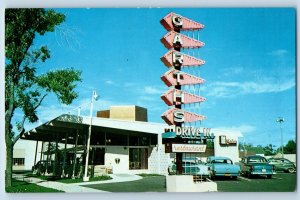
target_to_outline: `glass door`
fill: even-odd
[[[129,148],[129,169],[148,169],[148,148]]]

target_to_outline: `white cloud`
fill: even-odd
[[[222,97],[233,97],[238,95],[251,94],[272,93],[282,92],[290,89],[294,87],[295,87],[295,81],[292,77],[292,79],[287,79],[283,81],[275,80],[277,79],[268,79],[264,81],[262,80],[258,82],[216,82],[212,84],[210,84],[206,90],[207,92],[208,90],[207,96]]]
[[[145,96],[141,96],[140,95],[139,100],[144,101],[157,101],[161,99],[159,97]]]
[[[55,105],[51,105],[49,106],[40,106],[38,110],[38,114],[39,120],[37,123],[37,125],[42,124],[59,116],[65,113],[67,113],[66,110],[69,110],[73,108],[70,105],[69,107],[64,105],[60,106]],[[30,123],[26,124],[29,125],[29,124]]]
[[[62,105],[64,104],[58,105],[42,106],[40,107],[38,113],[40,123],[44,123],[57,117],[63,114],[68,114],[77,115],[79,110],[80,110],[80,115],[85,116],[89,116],[90,114],[90,108],[91,98],[83,98],[78,102],[71,105]],[[97,101],[94,101],[93,108],[93,116],[95,116],[96,111],[109,109],[110,106],[115,105],[124,105],[127,103],[125,102],[121,102],[123,103],[108,100],[99,98]]]
[[[161,94],[165,92],[167,90],[160,87],[149,86],[145,86],[143,89],[145,90],[141,91],[146,94]]]
[[[243,124],[239,126],[223,127],[218,127],[215,129],[228,130],[233,130],[240,131],[242,134],[246,133],[250,133],[255,131],[256,129],[257,128],[251,125],[250,125]]]
[[[117,105],[123,105],[127,104],[126,102],[122,101],[120,102],[104,99],[100,97],[97,101],[94,101],[93,106],[93,114],[95,117],[95,112],[101,110],[105,110],[109,109],[110,106]],[[70,112],[70,114],[77,114],[78,109],[80,106],[80,114],[84,116],[89,116],[90,112],[91,99],[89,98],[84,98],[75,106],[73,106],[73,109],[69,109],[69,111],[64,112],[66,113]]]
[[[232,67],[226,68],[222,70],[222,75],[225,76],[239,75],[239,74],[243,73],[244,69],[242,66],[237,65],[236,67]]]
[[[282,56],[288,53],[288,51],[284,49],[277,49],[279,50],[274,50],[268,53],[268,55],[275,56]]]
[[[138,85],[137,84],[132,82],[127,82],[122,85],[126,88],[134,87]]]
[[[110,80],[106,80],[105,83],[105,84],[112,85],[116,85],[116,83]]]

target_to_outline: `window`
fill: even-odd
[[[132,146],[138,146],[139,144],[139,137],[135,136],[130,136],[129,139],[129,145]]]
[[[287,164],[292,163],[288,160],[285,159],[281,161],[285,164]]]
[[[144,137],[139,137],[139,146],[146,146],[150,145],[149,137],[142,136]]]
[[[90,143],[92,145],[105,145],[105,132],[94,132],[91,134]]]
[[[119,146],[127,146],[128,144],[127,139],[129,138],[125,135],[112,133],[107,133],[106,136],[106,145]]]
[[[248,162],[253,163],[266,163],[267,161],[265,158],[261,157],[252,157],[248,159]]]
[[[24,166],[25,162],[25,158],[13,158],[13,165],[16,166]]]
[[[157,145],[158,143],[158,136],[156,135],[151,135],[150,138],[150,145]]]

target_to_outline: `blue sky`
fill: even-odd
[[[51,59],[39,66],[39,74],[51,69],[70,67],[81,70],[83,80],[78,86],[79,97],[69,106],[60,105],[54,96],[49,96],[43,104],[39,112],[41,124],[53,118],[60,114],[68,112],[76,113],[76,108],[81,106],[83,115],[88,115],[90,98],[93,90],[97,90],[101,98],[94,104],[94,115],[97,110],[108,109],[110,105],[136,105],[148,108],[148,117],[151,122],[163,122],[160,116],[168,107],[160,98],[161,94],[168,89],[159,77],[168,70],[159,59],[168,51],[159,40],[168,32],[158,22],[171,11],[206,25],[204,29],[200,31],[200,40],[204,42],[205,46],[199,50],[200,58],[207,62],[201,68],[201,77],[207,81],[201,88],[201,95],[208,99],[200,105],[201,114],[207,116],[207,120],[202,122],[202,126],[214,128],[228,128],[241,130],[247,143],[266,145],[272,143],[278,147],[280,143],[280,132],[279,125],[276,121],[277,117],[282,116],[286,120],[283,125],[284,143],[296,137],[295,101],[295,10],[285,8],[249,9],[155,9],[57,9],[66,15],[66,22],[59,26],[55,32],[35,39],[35,46],[47,45],[51,52]]]

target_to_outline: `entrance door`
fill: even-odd
[[[129,169],[148,169],[148,148],[129,148]]]
[[[106,164],[104,162],[105,149],[103,148],[93,148],[93,149],[90,153],[90,163],[94,165],[102,165]]]

